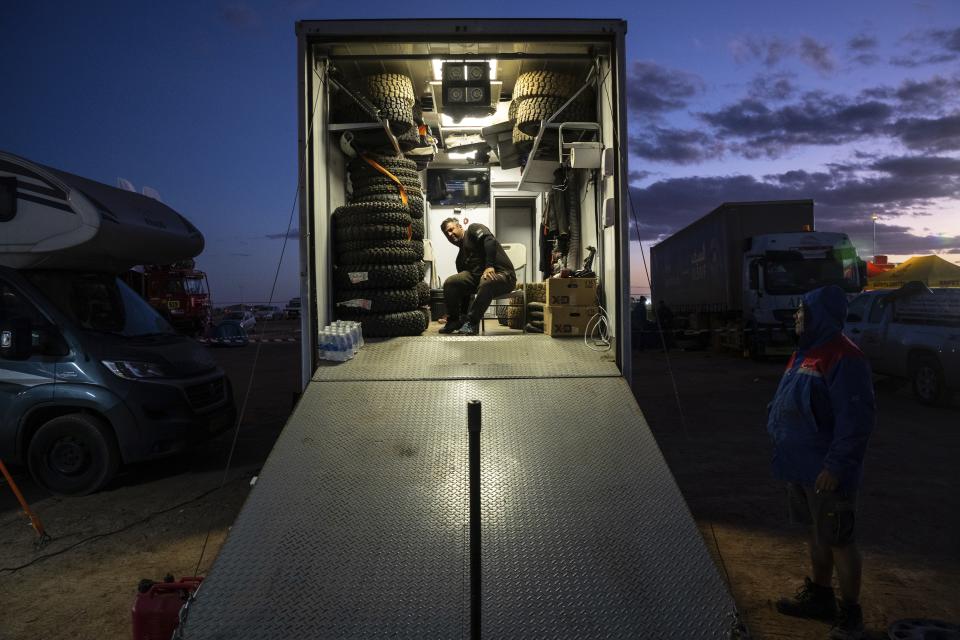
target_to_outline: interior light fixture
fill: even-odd
[[[434,58],[431,62],[433,73],[433,78],[435,81],[439,81],[443,80],[443,67],[444,59]],[[487,62],[489,66],[489,80],[497,80],[497,69],[498,65],[496,59],[488,59]]]

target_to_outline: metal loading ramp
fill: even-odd
[[[182,631],[185,638],[468,638],[470,613],[466,405],[473,398],[482,401],[482,638],[725,638],[731,628],[734,606],[625,380],[611,377],[456,380],[371,380],[311,382],[280,437],[212,569],[188,611]]]

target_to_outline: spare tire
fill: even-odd
[[[395,204],[391,202],[361,202],[339,207],[333,212],[332,220],[335,228],[348,226],[369,224],[373,225],[382,224],[408,226],[412,221],[408,207],[404,206],[402,202],[398,200]]]
[[[555,114],[566,101],[566,98],[535,97],[522,100],[517,110],[516,126],[521,132],[534,136],[538,133],[542,120],[546,120]],[[595,114],[592,103],[579,99],[567,106],[557,117],[557,122],[590,121],[595,120]]]
[[[423,257],[422,246],[421,242],[421,251],[417,251],[411,246],[406,248],[386,247],[375,247],[340,253],[337,260],[338,264],[408,264],[421,261]]]
[[[370,204],[374,205],[387,204],[405,212],[412,218],[422,218],[424,214],[424,201],[422,197],[412,196],[408,191],[407,204],[404,205],[398,190],[391,194],[386,193],[372,194],[364,190],[358,194],[354,193],[354,203],[360,205]]]
[[[334,242],[339,245],[347,242],[358,241],[393,240],[408,240],[413,239],[422,240],[422,221],[413,220],[410,225],[386,224],[371,224],[338,226],[333,229]],[[416,237],[417,227],[411,228],[415,222],[420,222],[420,236]]]
[[[362,330],[364,337],[412,336],[422,334],[428,325],[427,317],[419,310],[380,314],[362,314],[349,310],[341,309],[337,311],[338,319],[356,321],[361,323]]]
[[[342,242],[335,245],[335,250],[340,254],[352,251],[357,251],[376,247],[395,248],[410,248],[423,254],[423,241],[409,240],[401,239],[403,240],[361,240]]]
[[[421,281],[417,284],[416,288],[418,296],[418,306],[429,306],[431,299],[431,290],[430,285],[426,282]]]
[[[382,73],[365,76],[359,82],[367,96],[400,100],[406,103],[412,109],[415,102],[415,94],[411,78],[407,75],[391,73]]]
[[[415,170],[415,163],[402,156],[390,154],[368,153],[364,154],[371,160],[390,170],[396,169],[401,170],[405,169],[410,170]],[[352,172],[364,170],[380,174],[378,171],[362,158],[355,158],[349,162],[349,170]]]
[[[338,291],[335,295],[335,306],[339,310],[360,315],[406,311],[415,309],[419,306],[417,288],[409,289],[375,289]]]
[[[336,290],[341,291],[364,289],[405,289],[415,287],[417,283],[423,279],[423,270],[422,263],[393,265],[389,264],[346,264],[338,266],[334,271],[333,280]]]
[[[572,95],[582,86],[583,82],[578,80],[574,75],[550,71],[530,71],[522,74],[518,77],[514,87],[512,96],[514,100],[531,97],[559,97],[568,98]]]

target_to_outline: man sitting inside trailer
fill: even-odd
[[[447,324],[439,331],[444,334],[477,335],[480,321],[494,297],[512,291],[516,286],[516,276],[514,267],[501,245],[487,227],[478,223],[470,224],[465,230],[456,217],[450,217],[441,222],[441,229],[449,242],[460,248],[455,262],[458,273],[446,279],[443,286],[445,302],[448,314]],[[471,304],[470,298],[476,295]]]

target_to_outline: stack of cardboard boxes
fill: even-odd
[[[546,334],[555,337],[583,336],[589,321],[597,312],[597,278],[552,278],[547,280],[546,293],[547,304],[544,310],[544,330]]]

